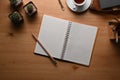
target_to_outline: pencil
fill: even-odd
[[[62,0],[58,0],[60,6],[62,10],[63,11],[64,11],[64,7],[61,1]]]
[[[57,62],[55,60],[48,51],[43,45],[40,41],[41,40],[38,40],[36,36],[32,33],[33,38],[36,40],[41,47],[49,57],[54,64],[57,65]]]

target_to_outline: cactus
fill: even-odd
[[[18,24],[16,23],[19,23],[19,14],[16,12],[15,12],[11,15],[11,19],[14,23]]]
[[[15,5],[18,1],[16,0],[11,0],[11,5]]]
[[[32,4],[29,4],[27,7],[28,12],[31,13],[33,12],[33,8]]]

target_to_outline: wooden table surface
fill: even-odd
[[[31,0],[23,0],[23,4],[20,8],[19,10],[23,16],[24,18],[24,22],[22,26],[16,29],[17,26],[13,26],[13,25],[8,17],[8,15],[14,10],[10,9],[10,5],[9,0],[0,0],[0,80],[120,80],[120,46],[115,44],[109,40],[109,32],[108,21],[115,17],[119,16],[119,13],[118,15],[108,14],[93,12],[89,10],[83,13],[79,14],[77,14],[73,12],[68,8],[66,4],[66,0],[61,0],[65,8],[65,11],[62,11],[59,4],[57,0],[32,0],[38,8],[38,12],[34,18],[30,18],[26,15],[24,10],[23,9],[23,5],[24,5]],[[77,64],[60,61],[57,60],[58,64],[58,67],[55,67],[47,57],[39,56],[34,54],[34,51],[36,43],[32,37],[31,35],[31,31],[37,35],[38,36],[42,18],[44,14],[48,15],[53,16],[67,20],[68,20],[85,24],[96,26],[99,28],[96,40],[93,51],[91,62],[89,67],[82,66]]]

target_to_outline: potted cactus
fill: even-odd
[[[33,11],[33,5],[31,4],[30,3],[27,7],[28,13],[32,13]]]
[[[23,23],[23,16],[17,11],[12,12],[14,13],[9,14],[9,17],[12,22],[17,25],[21,23],[22,21]]]
[[[25,11],[28,16],[32,16],[36,14],[37,13],[37,9],[33,2],[31,1],[29,2],[24,6],[23,7]]]
[[[22,4],[22,0],[9,0],[12,7],[16,8],[17,7],[21,5]]]

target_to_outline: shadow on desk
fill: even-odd
[[[114,39],[112,39],[110,40],[112,45],[116,52],[119,57],[120,57],[120,42],[116,43]],[[119,41],[120,41],[120,40],[119,39]]]

